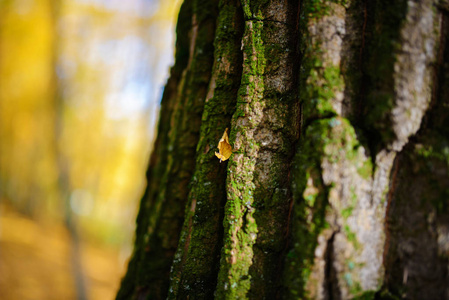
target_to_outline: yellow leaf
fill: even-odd
[[[217,147],[218,147],[219,153],[215,151],[215,155],[220,159],[220,164],[222,160],[223,161],[228,160],[232,153],[232,147],[229,143],[228,133],[227,135],[228,128],[226,128],[226,129]]]

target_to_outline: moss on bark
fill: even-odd
[[[177,252],[172,267],[168,299],[184,299],[188,297],[195,299],[212,299],[217,283],[217,276],[223,236],[223,208],[225,204],[226,196],[225,183],[227,162],[220,163],[214,154],[219,140],[225,129],[230,127],[231,116],[234,111],[240,79],[242,58],[239,42],[243,31],[243,18],[241,8],[235,1],[221,1],[219,6],[220,12],[218,18],[215,42],[214,65],[203,114],[199,141],[197,145],[196,165],[190,187],[184,223]]]
[[[442,67],[433,78],[438,78],[434,94],[433,109],[416,137],[422,118],[429,105],[439,11],[432,7],[432,0],[406,1],[363,0],[341,1],[306,0],[300,3],[293,1],[238,0],[186,0],[181,11],[178,27],[177,59],[164,94],[158,137],[148,173],[149,184],[142,201],[138,218],[135,250],[118,296],[121,300],[141,297],[179,299],[308,299],[363,299],[403,297],[404,293],[418,294],[420,278],[426,283],[430,276],[419,277],[409,266],[418,264],[413,254],[404,258],[406,240],[423,238],[428,242],[420,253],[427,255],[435,268],[438,279],[432,295],[440,296],[446,276],[442,267],[447,261],[449,226],[443,219],[447,217],[447,183],[448,153],[447,66]],[[220,163],[213,153],[225,128],[230,128],[230,141],[234,151],[229,161]],[[415,219],[420,230],[409,232],[406,225]],[[411,275],[409,285],[401,283],[406,269]],[[439,65],[448,60],[446,45],[439,61]],[[420,193],[406,200],[407,192],[414,189]],[[418,214],[406,208],[410,199]],[[394,169],[393,162],[398,151],[402,151]],[[384,224],[387,207],[389,222],[385,230]],[[417,187],[410,174],[416,175]]]
[[[236,150],[228,165],[227,190],[224,224],[224,245],[221,258],[216,297],[222,299],[248,299],[273,298],[279,296],[283,252],[286,244],[287,225],[290,196],[288,172],[289,168],[288,164],[298,132],[299,118],[295,84],[297,68],[296,39],[296,16],[297,8],[295,4],[271,2],[264,5],[259,1],[242,1],[245,20],[245,31],[242,41],[243,59],[243,70],[236,111],[232,119],[231,142]]]
[[[384,1],[375,1],[364,4],[359,1],[332,2],[304,1],[301,15],[303,35],[301,42],[303,72],[300,78],[300,94],[303,105],[304,133],[298,147],[294,185],[293,248],[289,254],[287,280],[290,298],[307,297],[314,299],[366,297],[373,296],[381,286],[383,278],[382,254],[384,239],[383,226],[389,175],[395,154],[407,143],[409,137],[417,131],[428,102],[431,69],[427,65],[435,59],[434,45],[437,31],[433,30],[436,19],[429,2],[423,1],[416,5],[409,2],[397,2],[393,5]],[[360,72],[361,64],[355,76],[349,74],[360,61],[352,47],[359,47],[370,67]],[[347,13],[353,9],[357,10],[357,6],[366,12],[365,19],[355,18]],[[369,158],[370,153],[363,145],[364,140],[371,147],[373,160]],[[363,39],[357,38],[361,31],[353,26],[358,23],[362,28]],[[413,21],[423,25],[418,29],[413,26]],[[414,55],[422,52],[427,53],[420,58]],[[360,107],[350,107],[358,101]],[[349,123],[346,119],[334,116],[346,117],[354,123]],[[363,42],[369,36],[369,45]],[[362,124],[363,131],[355,129]],[[300,273],[294,271],[299,265]],[[353,115],[361,111],[361,116]],[[363,84],[354,81],[364,80]],[[388,95],[389,100],[381,95]],[[416,66],[411,68],[407,63]]]

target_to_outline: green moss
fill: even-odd
[[[351,299],[358,300],[371,300],[376,299],[376,291],[366,291],[361,294],[354,297]]]
[[[396,295],[392,293],[387,289],[383,289],[379,292],[377,292],[375,296],[376,296],[375,299],[384,300],[399,300],[404,299],[400,296]]]
[[[353,207],[350,207],[343,209],[341,212],[342,217],[345,219],[346,219],[350,216],[352,215],[354,207],[353,209]]]
[[[200,138],[196,146],[196,164],[190,168],[195,170],[189,185],[188,201],[185,207],[185,217],[177,250],[174,258],[170,275],[169,299],[183,299],[187,298],[202,299],[212,299],[217,283],[217,277],[219,266],[219,257],[223,241],[222,212],[226,198],[225,183],[227,162],[220,163],[214,154],[217,144],[226,128],[230,128],[231,117],[235,109],[237,93],[239,87],[242,61],[240,46],[234,41],[240,39],[243,32],[243,22],[240,9],[233,3],[225,3],[221,1],[218,22],[214,19],[212,24],[208,24],[202,17],[198,17],[199,27],[204,27],[198,33],[198,39],[217,24],[217,30],[215,35],[214,66],[212,72],[216,84],[211,97],[205,102],[203,97],[193,99],[204,105],[201,121]],[[192,60],[192,68],[203,62],[200,60],[213,55],[207,52],[214,48],[203,47],[201,40],[197,44],[198,50],[196,54],[202,58]],[[197,13],[207,12],[209,6],[202,7],[198,2],[196,8]],[[183,175],[182,182],[189,182],[190,176]],[[211,86],[208,81],[203,91],[207,91]],[[191,123],[185,122],[186,128],[191,128]],[[185,144],[191,148],[193,144]]]
[[[337,164],[344,163],[350,163],[354,165],[367,166],[369,175],[371,170],[369,159],[360,154],[359,149],[360,145],[354,130],[348,120],[338,117],[316,120],[308,126],[298,147],[298,151],[294,161],[293,177],[294,217],[292,221],[293,225],[293,248],[288,255],[286,276],[288,277],[287,284],[290,295],[298,295],[302,298],[307,298],[307,292],[305,288],[309,281],[314,262],[314,253],[317,246],[317,240],[319,235],[330,226],[325,220],[326,215],[335,213],[328,204],[329,192],[335,188],[333,184],[324,185],[321,166],[324,160]],[[354,185],[351,189],[351,200],[339,213],[344,220],[351,216],[358,201]],[[356,235],[347,224],[342,227],[342,232],[353,245],[356,250],[362,248]],[[350,285],[356,295],[362,291],[357,290],[359,284],[354,275],[359,266],[352,263],[352,269],[349,267]]]
[[[326,136],[325,130],[321,127],[321,123],[316,123],[307,130],[306,135],[298,147],[299,151],[294,160],[293,179],[293,183],[292,188],[295,201],[293,227],[293,247],[287,257],[287,269],[286,273],[288,290],[290,295],[303,298],[307,297],[305,286],[308,281],[310,276],[314,258],[314,252],[317,245],[317,238],[326,225],[325,219],[329,187],[325,186],[320,175],[321,172],[320,165],[323,148],[315,144],[318,143],[325,143],[321,136]]]
[[[343,231],[348,240],[353,244],[356,249],[360,248],[360,244],[357,239],[357,237],[355,233],[351,231],[350,227],[348,225],[344,225],[343,227]]]
[[[254,210],[252,206],[254,201],[255,186],[253,180],[256,159],[245,152],[259,147],[254,137],[246,135],[247,127],[241,126],[232,131],[230,139],[232,145],[238,130],[241,137],[249,147],[237,150],[232,157],[243,153],[243,165],[232,159],[228,162],[227,199],[225,210],[225,217],[223,221],[224,231],[224,244],[222,252],[216,297],[222,299],[245,299],[251,284],[251,278],[249,270],[252,263],[253,251],[252,247],[256,241],[258,229],[254,216]],[[252,105],[248,105],[248,101],[253,102],[261,101],[264,88],[262,79],[266,64],[264,55],[265,51],[262,39],[263,22],[259,21],[246,21],[243,40],[244,64],[240,89],[238,95],[236,112],[234,115],[234,119],[251,114]],[[248,2],[244,2],[243,8],[246,19],[251,14]],[[253,126],[250,119],[249,128]]]
[[[415,144],[413,151],[409,156],[414,165],[413,172],[422,176],[426,176],[432,192],[427,195],[426,200],[432,203],[438,214],[445,214],[449,212],[449,204],[446,199],[449,197],[449,187],[444,182],[444,176],[435,176],[436,170],[449,170],[449,141],[447,137],[435,132],[429,132],[421,138],[419,143]],[[423,206],[426,206],[426,201],[423,201]],[[443,171],[439,171],[442,175]]]
[[[253,17],[253,15],[251,11],[250,4],[250,0],[243,0],[242,2],[242,6],[244,14],[245,19],[252,19]]]
[[[314,43],[309,33],[306,29],[300,41],[300,47],[302,54],[302,69],[300,73],[300,98],[303,103],[303,110],[305,121],[311,119],[328,117],[336,114],[331,102],[335,99],[335,92],[344,90],[344,81],[339,66],[335,66],[323,61],[323,52],[321,49],[321,41],[317,40],[318,36],[314,36]],[[308,23],[313,19],[319,18],[329,13],[331,9],[329,1],[314,0],[304,1],[301,16],[301,28],[308,29]],[[331,1],[334,3],[341,4],[345,4],[345,1]]]
[[[359,175],[361,175],[364,179],[368,179],[372,176],[373,172],[373,164],[371,160],[365,160],[362,165],[362,166],[357,169]]]
[[[417,144],[415,147],[415,153],[422,157],[422,158],[427,160],[430,159],[435,159],[439,161],[444,162],[449,165],[449,145],[445,145],[444,142],[442,143],[438,143],[436,146],[430,145]]]
[[[251,266],[253,253],[252,246],[255,242],[258,230],[251,207],[253,200],[252,195],[255,187],[248,186],[241,180],[230,175],[230,189],[228,189],[228,200],[225,207],[225,217],[224,221],[225,235],[225,241],[222,256],[221,269],[219,275],[219,283],[217,289],[217,296],[223,299],[244,299],[250,287],[249,267]],[[247,167],[251,170],[254,166],[254,162],[248,161]],[[230,170],[237,166],[231,160]],[[246,175],[250,175],[249,171]]]
[[[344,83],[343,78],[340,73],[340,69],[334,66],[322,67],[321,62],[322,58],[316,55],[312,50],[305,55],[305,65],[304,63],[306,77],[303,81],[303,87],[300,93],[301,100],[303,101],[304,115],[306,119],[328,117],[336,114],[336,113],[332,105],[332,100],[335,99],[335,91],[343,89]]]

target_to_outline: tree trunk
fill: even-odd
[[[447,1],[423,0],[308,0],[298,1],[226,0],[185,0],[180,12],[177,29],[176,60],[162,100],[158,136],[147,173],[148,183],[139,211],[134,252],[116,299],[360,299],[449,299],[449,5]],[[221,162],[215,155],[218,142],[228,127],[233,153],[228,161]]]

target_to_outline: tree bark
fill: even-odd
[[[148,186],[142,199],[137,224],[135,249],[116,299],[387,299],[449,299],[449,43],[449,14],[447,1],[421,0],[333,0],[274,1],[252,0],[185,0],[180,12],[177,30],[176,61],[162,99],[158,136],[147,173]],[[213,155],[225,128],[230,128],[230,142],[234,152],[228,161],[222,162]]]

